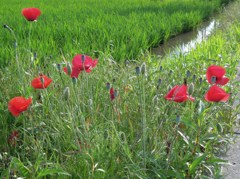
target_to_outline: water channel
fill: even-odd
[[[182,54],[186,54],[196,47],[196,45],[202,42],[208,38],[214,31],[219,25],[219,21],[214,18],[213,20],[207,21],[203,23],[196,29],[189,32],[178,35],[175,37],[170,39],[166,42],[158,47],[152,49],[152,53],[156,55],[163,56],[169,55],[170,57],[172,56],[176,56]]]
[[[207,21],[206,21],[199,25],[199,27],[189,32],[180,34],[175,37],[168,40],[168,41],[156,48],[152,48],[151,51],[152,54],[157,55],[162,57],[167,56],[171,57],[172,56],[177,56],[181,54],[185,55],[195,48],[197,45],[208,39],[208,37],[214,33],[218,28],[227,28],[229,24],[234,21],[234,19],[240,17],[240,13],[234,14],[232,14],[232,11],[236,13],[236,12],[240,12],[239,11],[235,9],[237,8],[235,3],[231,3],[224,7],[224,9],[220,12],[215,14]]]

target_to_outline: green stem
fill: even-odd
[[[139,92],[139,96],[140,108],[142,116],[141,122],[142,134],[142,140],[143,156],[143,165],[145,169],[146,167],[146,119],[145,102],[145,93],[144,82],[144,78],[142,78],[142,85],[141,85],[139,77],[138,76]]]

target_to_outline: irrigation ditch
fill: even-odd
[[[228,25],[232,23],[232,19],[230,18],[231,12],[237,2],[232,2],[226,6],[222,11],[222,12],[215,14],[198,26],[198,28],[188,32],[180,34],[170,39],[166,42],[155,48],[151,48],[151,53],[160,56],[164,57],[165,56],[176,56],[182,54],[186,54],[192,50],[199,44],[206,40],[219,29],[225,29],[229,26]]]
[[[213,34],[218,32],[218,30],[227,31],[229,25],[234,23],[234,20],[240,18],[240,13],[235,13],[237,8],[240,7],[240,2],[236,1],[231,3],[224,8],[222,12],[213,16],[208,20],[202,23],[198,28],[186,33],[181,34],[169,40],[165,43],[155,48],[151,49],[151,53],[163,58],[167,56],[168,58],[172,56],[185,55],[192,51],[196,46],[209,38]],[[222,154],[222,158],[228,162],[224,164],[223,163],[221,172],[222,176],[227,179],[238,179],[240,175],[240,160],[239,162],[240,154],[240,115],[238,115],[238,120],[237,118],[236,125],[234,129],[233,142],[229,145],[226,153]],[[238,74],[236,81],[240,83],[240,62],[237,68]],[[240,94],[238,94],[238,98],[235,100],[234,106],[240,105]]]

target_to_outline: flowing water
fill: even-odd
[[[185,33],[178,35],[175,37],[171,39],[170,39],[165,43],[156,48],[153,48],[152,51],[153,54],[163,56],[169,55],[170,57],[172,56],[176,56],[182,54],[186,54],[196,47],[196,45],[207,39],[214,31],[219,25],[219,23],[217,20],[213,19],[213,20],[206,22],[203,23],[198,29]]]

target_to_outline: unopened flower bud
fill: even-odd
[[[193,77],[193,81],[197,80],[196,79],[196,75],[194,73]]]
[[[217,80],[216,76],[212,76],[211,79],[211,83],[216,83],[216,78]]]
[[[194,91],[194,84],[192,83],[190,83],[188,90],[189,94],[192,95]]]
[[[16,49],[18,45],[17,46],[17,42],[14,42],[14,48]]]
[[[108,89],[109,91],[111,86],[109,82],[107,82],[106,85],[107,91]]]
[[[160,86],[162,82],[162,79],[159,79],[158,82],[159,87]]]
[[[186,75],[187,78],[190,77],[191,73],[189,70],[187,70]]]
[[[77,81],[77,78],[76,77],[72,77],[72,81],[73,85],[76,85]]]
[[[70,76],[72,72],[72,70],[71,65],[68,61],[67,66],[67,72]]]
[[[162,82],[162,79],[159,79],[158,82],[157,88],[158,90]]]
[[[146,63],[144,63],[141,65],[141,69],[140,70],[143,75],[146,74]]]
[[[163,67],[161,65],[159,69],[161,72],[163,69]]]
[[[136,74],[139,75],[140,73],[140,67],[138,66],[134,69],[136,70]]]
[[[114,97],[116,98],[118,95],[118,91],[116,90],[114,90]]]
[[[33,53],[34,57],[34,60],[38,59],[37,58],[37,53],[35,52]]]
[[[4,28],[8,29],[10,32],[14,32],[13,31],[8,25],[4,24],[3,27]]]
[[[169,75],[172,75],[173,71],[171,69],[169,72]]]
[[[56,64],[56,66],[59,72],[60,70],[61,72],[61,64]]]
[[[180,120],[181,120],[179,115],[177,115],[176,118],[176,122],[178,122],[179,124]]]
[[[199,82],[201,85],[203,80],[201,76],[199,79]]]
[[[63,94],[64,100],[68,100],[70,96],[70,92],[69,87],[66,87],[64,90]]]

